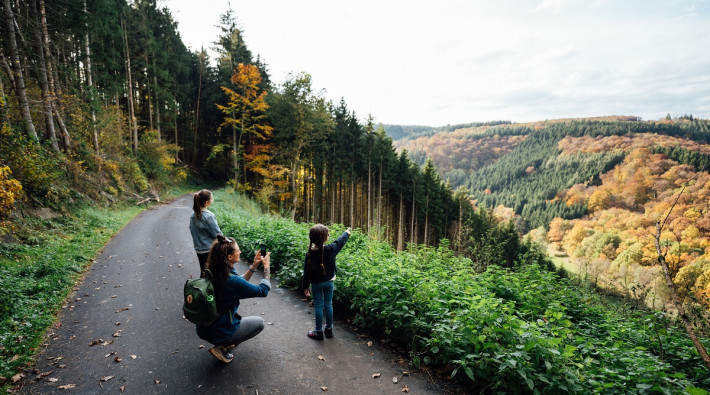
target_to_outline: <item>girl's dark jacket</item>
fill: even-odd
[[[337,272],[337,269],[335,260],[336,256],[340,251],[348,240],[350,235],[346,231],[341,234],[339,238],[333,242],[324,246],[323,257],[323,263],[325,267],[325,274],[323,274],[319,264],[315,271],[309,270],[307,266],[307,254],[304,260],[304,266],[302,284],[303,289],[309,288],[312,283],[318,284],[328,281],[334,278]],[[318,254],[321,252],[317,250],[310,252],[313,253]]]

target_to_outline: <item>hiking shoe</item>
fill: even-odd
[[[233,359],[233,354],[227,350],[227,348],[220,346],[217,345],[209,349],[210,354],[211,354],[216,358],[221,361],[225,363],[230,363]]]
[[[324,333],[325,337],[328,338],[332,338],[333,336],[332,328],[325,328]]]
[[[323,331],[313,330],[314,331],[309,331],[307,335],[310,338],[316,340],[323,340]]]

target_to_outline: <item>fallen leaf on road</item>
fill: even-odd
[[[65,364],[61,364],[56,366],[59,368],[64,368],[67,366]]]
[[[121,330],[118,331],[112,334],[113,337],[120,337],[121,335]]]
[[[111,356],[111,355],[115,355],[116,353],[115,351],[110,353],[105,355],[105,358]]]
[[[122,360],[122,359],[118,357],[115,357],[114,361],[118,363],[123,361]]]
[[[11,378],[12,383],[16,383],[20,381],[24,376],[23,374],[19,373],[15,375]]]
[[[203,345],[199,345],[198,349],[203,349],[206,347]]]
[[[401,392],[403,392],[408,393],[409,391],[408,387],[407,386],[406,384],[402,389]]]
[[[98,340],[94,340],[90,342],[89,346],[93,346],[97,344],[101,344],[105,342],[104,341],[103,339],[96,339]]]
[[[409,373],[407,371],[403,371],[402,374],[402,376],[409,376]]]
[[[379,378],[381,375],[381,373],[376,373],[372,375],[373,380],[375,378]]]
[[[76,387],[76,384],[68,384],[60,386],[58,388],[63,390],[64,389],[72,389]]]
[[[122,324],[120,322],[115,322],[117,323],[114,325],[119,326]]]
[[[368,347],[372,347],[373,346],[373,342],[372,341],[368,341],[367,345]]]
[[[125,386],[122,386],[119,388],[120,392],[124,392],[125,390]]]
[[[160,380],[155,380],[155,384],[160,384]]]
[[[132,360],[133,359],[136,359],[138,357],[135,355],[131,355]]]
[[[328,388],[324,386],[321,386],[321,390],[325,392],[326,390],[327,392]]]
[[[48,382],[49,381],[53,383],[55,383],[59,381],[59,379],[57,378],[48,378]]]
[[[399,379],[396,375],[392,380],[392,382],[396,384],[397,382],[398,384]]]
[[[105,382],[114,378],[116,376],[112,375],[109,375],[111,376],[107,376],[101,377],[100,381],[101,381]]]
[[[324,361],[326,360],[324,356],[319,355],[318,358],[319,360]]]

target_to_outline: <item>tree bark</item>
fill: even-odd
[[[201,97],[202,79],[203,76],[204,48],[199,55],[199,73],[198,90],[198,94],[196,103],[195,122],[193,138],[193,156],[192,160],[193,164],[196,162],[197,156],[197,139],[199,123],[200,101]]]
[[[403,215],[404,210],[403,205],[403,196],[400,192],[399,211],[398,231],[397,244],[397,250],[402,252],[403,248],[403,238],[404,236],[403,225],[404,227],[403,220],[404,222]]]
[[[154,131],[153,115],[151,95],[151,89],[150,78],[148,72],[148,49],[144,53],[144,60],[145,64],[144,73],[145,81],[146,97],[146,101],[149,113],[149,129]]]
[[[133,145],[133,152],[136,156],[138,152],[138,142],[137,121],[134,110],[133,93],[131,69],[130,53],[127,35],[127,26],[123,18],[121,18],[121,24],[123,29],[126,61],[126,69],[128,81],[128,93],[129,115],[131,122],[131,133]]]
[[[45,122],[46,133],[50,140],[52,147],[56,153],[60,152],[55,131],[52,110],[51,97],[47,75],[47,69],[45,60],[41,30],[41,26],[39,18],[36,0],[30,0],[31,5],[30,8],[35,26],[33,30],[35,37],[35,54],[37,57],[37,74],[40,84],[43,111]]]
[[[29,104],[26,94],[26,90],[20,58],[16,40],[15,27],[15,18],[11,6],[10,0],[3,0],[3,9],[6,23],[7,39],[10,49],[13,74],[14,74],[15,86],[23,118],[27,132],[35,141],[39,143],[39,141],[31,115]]]
[[[155,98],[155,104],[156,114],[155,118],[158,141],[161,141],[161,132],[160,109],[160,104],[157,92],[158,87],[157,82],[157,75],[155,63],[155,56],[153,59],[153,78],[154,86],[153,91]]]
[[[96,116],[94,108],[95,94],[93,84],[91,64],[91,57],[88,20],[89,20],[89,16],[87,8],[86,0],[83,3],[85,17],[86,17],[84,41],[85,47],[86,77],[89,95],[89,98],[91,109],[93,143],[94,151],[97,156],[99,155],[99,148],[98,135],[96,125]],[[126,48],[128,48],[127,41],[126,42]]]
[[[297,194],[298,192],[296,188],[296,176],[297,162],[295,157],[292,161],[291,170],[291,189],[293,194],[292,205],[292,218],[291,216],[292,221],[295,221],[296,212],[297,208]]]

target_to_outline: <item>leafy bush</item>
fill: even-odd
[[[619,389],[638,393],[695,391],[707,393],[697,387],[710,387],[710,380],[701,360],[683,331],[664,316],[638,312],[622,316],[594,294],[534,262],[519,262],[539,256],[532,248],[518,258],[517,271],[490,264],[482,274],[476,274],[470,259],[455,256],[445,240],[438,248],[413,245],[406,251],[397,253],[389,244],[371,240],[356,230],[338,257],[335,302],[352,310],[355,324],[407,348],[414,365],[444,366],[454,376],[466,377],[469,384],[478,391],[531,392],[613,392]],[[214,207],[224,232],[236,236],[243,251],[255,251],[260,240],[268,243],[282,287],[296,288],[300,286],[303,256],[308,242],[307,233],[311,224],[296,224],[289,220],[273,217],[253,216],[237,207],[229,207],[218,199]],[[337,236],[343,227],[333,224],[330,232]],[[244,255],[247,260],[254,256],[251,252]]]

